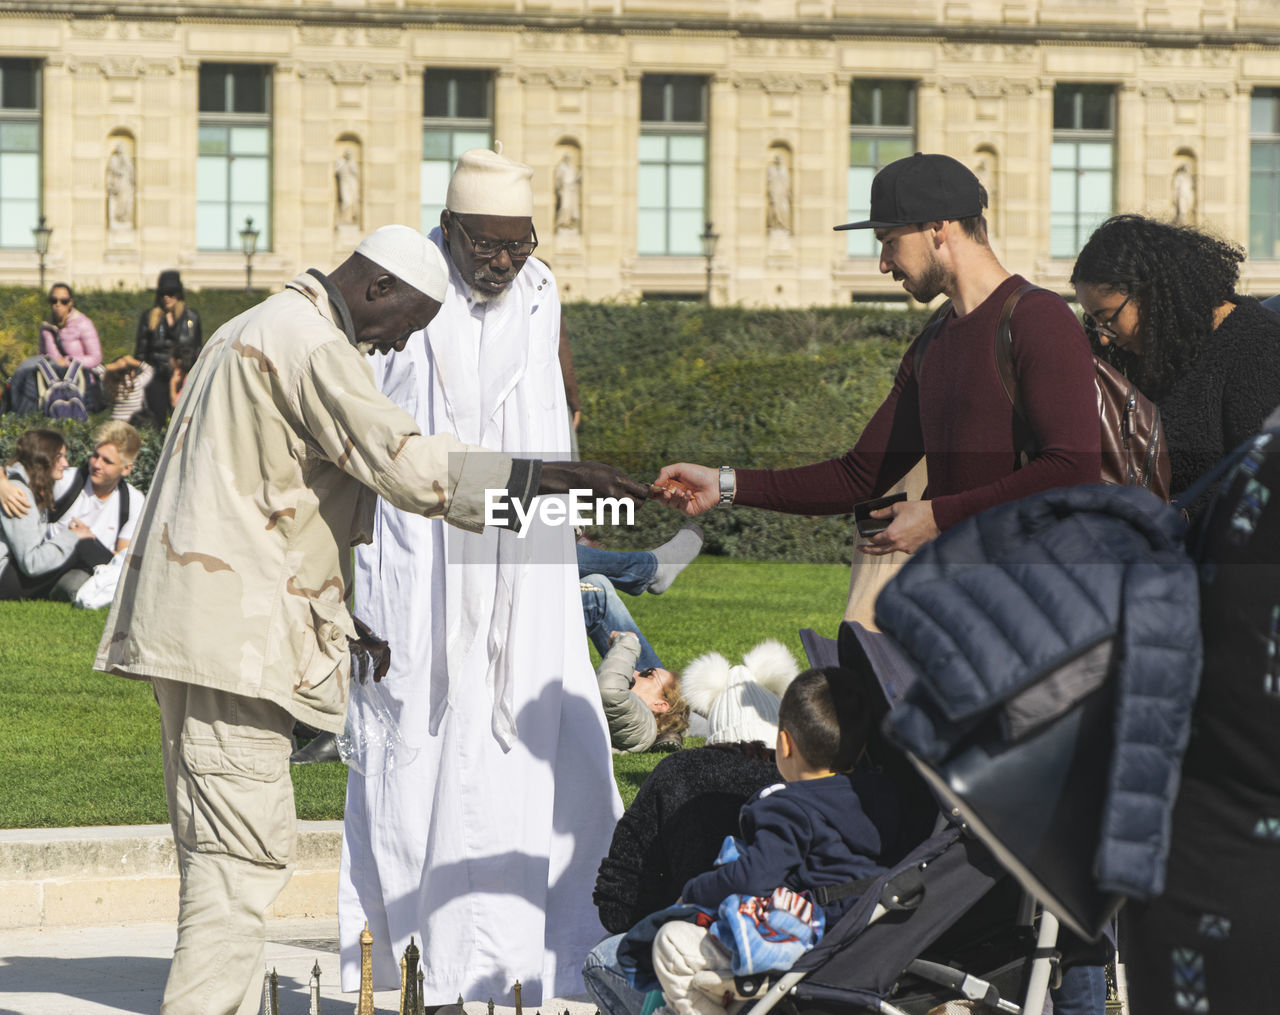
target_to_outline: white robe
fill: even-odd
[[[392,665],[382,685],[413,758],[388,773],[349,774],[339,895],[342,989],[358,989],[359,935],[366,921],[374,937],[374,987],[387,990],[399,984],[399,960],[412,935],[421,947],[425,1004],[508,998],[518,978],[526,1006],[580,991],[584,954],[604,935],[590,897],[596,872],[622,808],[613,778],[608,735],[586,645],[571,527],[530,522],[526,538],[492,529],[476,536],[379,503],[373,544],[356,552],[356,614],[391,643]],[[563,457],[570,443],[558,357],[560,305],[554,279],[544,264],[530,257],[505,299],[473,312],[456,270],[438,319],[386,362],[380,387],[430,433],[450,431],[469,443],[535,457]]]

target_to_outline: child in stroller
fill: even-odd
[[[850,907],[859,885],[885,871],[884,844],[895,839],[899,805],[887,782],[876,771],[854,769],[866,745],[870,710],[839,670],[812,669],[798,676],[786,690],[779,709],[777,764],[787,783],[766,788],[745,805],[741,814],[742,841],[727,840],[721,865],[687,882],[682,900],[703,909],[697,920],[674,920],[658,928],[653,945],[653,965],[668,1005],[679,1015],[716,1015],[734,995],[734,974],[785,967],[817,939],[826,920],[835,921]],[[800,893],[811,892],[821,908]]]

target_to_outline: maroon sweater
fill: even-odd
[[[942,530],[989,507],[1050,488],[1100,481],[1100,428],[1091,352],[1078,320],[1061,297],[1046,291],[1031,291],[1019,301],[1012,318],[1014,370],[1037,455],[1019,470],[1017,448],[1027,445],[999,376],[994,355],[994,336],[1005,300],[1025,279],[1015,274],[1000,285],[982,304],[960,319],[953,310],[937,332],[925,354],[921,380],[915,374],[915,342],[902,360],[889,395],[870,420],[854,448],[839,458],[788,470],[736,470],[736,504],[798,514],[838,514],[850,512],[857,502],[883,494],[924,455],[929,473],[925,499],[931,499],[936,523]]]

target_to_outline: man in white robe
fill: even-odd
[[[356,614],[391,643],[391,669],[381,686],[405,743],[394,769],[349,772],[339,902],[343,990],[356,990],[359,982],[359,935],[367,920],[374,939],[374,983],[381,990],[399,984],[399,960],[412,935],[421,946],[425,1004],[443,1004],[457,998],[507,1000],[518,978],[526,1005],[581,991],[581,960],[603,934],[590,898],[594,875],[622,809],[613,779],[608,736],[585,640],[571,527],[532,517],[519,532],[456,536],[432,520],[379,503],[373,545],[357,551]],[[558,358],[560,308],[555,280],[544,264],[529,256],[533,246],[531,169],[493,152],[474,149],[459,158],[438,228],[431,233],[450,261],[451,280],[438,318],[385,363],[380,389],[415,417],[425,434],[450,433],[483,446],[554,457],[569,450],[568,418]],[[356,708],[352,720],[371,718]]]

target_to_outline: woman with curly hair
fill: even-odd
[[[1280,318],[1235,291],[1244,254],[1239,248],[1197,230],[1136,215],[1118,215],[1098,227],[1079,254],[1070,280],[1084,314],[1085,329],[1100,353],[1123,370],[1160,409],[1171,458],[1173,495],[1179,493],[1245,438],[1257,432],[1268,413],[1280,403]]]

